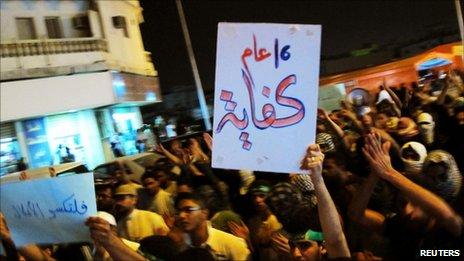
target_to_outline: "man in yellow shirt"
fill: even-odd
[[[138,190],[138,203],[137,205],[139,209],[148,210],[156,213],[160,215],[165,215],[172,216],[174,213],[174,203],[171,194],[167,192],[160,187],[160,182],[159,180],[160,176],[164,175],[164,171],[161,169],[147,169],[141,178],[142,184],[143,182],[144,189]]]
[[[213,256],[217,260],[248,260],[250,256],[250,252],[245,241],[244,240],[233,235],[213,228],[208,221],[208,210],[200,198],[192,193],[179,193],[176,199],[176,204],[178,224],[184,233],[185,244],[189,247],[197,247],[207,249]]]
[[[153,212],[141,210],[135,208],[137,201],[137,193],[135,188],[129,185],[121,185],[116,190],[114,195],[116,204],[115,208],[115,212],[118,222],[117,221],[118,234],[123,238],[137,242],[148,236],[155,235],[166,235],[169,231],[169,229],[161,216]]]

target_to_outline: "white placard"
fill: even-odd
[[[262,171],[292,173],[300,172],[299,165],[308,145],[314,142],[315,138],[318,92],[321,25],[275,24],[219,23],[218,29],[213,136],[213,151],[212,166],[217,168],[257,170]]]
[[[93,178],[93,173],[87,173],[61,177],[23,181],[14,183],[2,184],[0,186],[1,203],[0,208],[5,217],[8,226],[11,232],[13,240],[17,246],[21,246],[33,243],[41,243],[48,244],[78,242],[91,242],[90,239],[89,229],[84,224],[87,217],[96,215],[96,202]]]

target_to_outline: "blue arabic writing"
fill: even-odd
[[[45,216],[42,211],[38,203],[39,202],[35,202],[27,201],[27,203],[22,203],[14,205],[12,205],[12,207],[15,213],[15,217],[19,219],[24,218],[30,217],[41,218],[45,218]]]
[[[73,197],[75,197],[74,192],[72,195],[63,200],[61,205],[55,209],[49,209],[49,214],[53,215],[48,218],[52,219],[56,218],[56,214],[59,213],[69,213],[83,215],[86,213],[88,208],[84,201],[80,204],[80,207],[78,207],[77,200]]]

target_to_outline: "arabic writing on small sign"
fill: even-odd
[[[288,61],[291,57],[291,45],[284,45],[281,49],[279,43],[279,39],[275,38],[274,43],[274,53],[268,52],[267,48],[258,48],[256,35],[253,34],[253,50],[250,48],[245,48],[240,58],[243,66],[241,69],[242,79],[247,91],[249,99],[249,113],[245,107],[242,112],[244,117],[239,118],[235,113],[235,108],[237,107],[237,103],[233,101],[234,92],[227,90],[221,89],[220,100],[225,102],[224,108],[227,113],[220,120],[215,129],[215,133],[220,133],[226,124],[229,122],[240,131],[239,140],[243,142],[242,149],[249,151],[252,147],[249,132],[242,131],[249,127],[250,117],[253,126],[260,130],[266,129],[270,127],[275,128],[282,128],[297,124],[305,117],[305,108],[303,102],[293,97],[285,96],[284,93],[290,86],[297,84],[297,76],[294,74],[290,74],[282,79],[277,85],[273,101],[282,106],[295,109],[296,111],[293,115],[280,118],[277,117],[276,109],[273,104],[269,103],[264,104],[261,110],[262,119],[256,114],[256,101],[254,92],[256,87],[248,62],[250,56],[253,56],[255,62],[261,62],[269,58],[274,54],[274,69],[278,69],[281,61]],[[271,88],[263,84],[261,94],[268,99],[271,99]]]
[[[79,205],[78,203],[79,201],[75,198],[75,194],[73,194],[60,201],[59,200],[59,204],[56,208],[48,209],[49,212],[43,211],[38,201],[29,201],[15,204],[10,206],[14,212],[14,217],[18,219],[28,218],[45,219],[56,219],[57,215],[62,214],[66,214],[83,215],[87,212],[88,208],[85,202],[81,200]]]

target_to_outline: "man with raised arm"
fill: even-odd
[[[322,232],[325,242],[325,246],[327,253],[329,259],[346,259],[350,258],[350,252],[341,225],[339,216],[334,203],[327,189],[322,176],[322,163],[324,159],[324,155],[321,151],[319,145],[314,144],[309,146],[306,154],[301,164],[301,170],[308,170],[314,187],[318,202],[317,206],[320,223],[322,228]],[[310,251],[311,248],[307,249],[304,251],[295,244],[297,247],[291,249],[293,257],[298,260],[320,260],[321,255],[321,251]]]
[[[462,247],[463,237],[463,221],[445,201],[436,195],[408,179],[392,167],[389,154],[390,142],[381,143],[379,136],[372,133],[366,137],[363,152],[371,167],[372,172],[351,202],[348,213],[349,217],[357,223],[373,232],[383,233],[386,237],[390,239],[393,256],[388,258],[399,258],[411,260],[417,258],[420,254],[419,249],[458,249]],[[376,183],[381,178],[399,190],[400,195],[397,213],[385,216],[378,212],[366,208]]]

